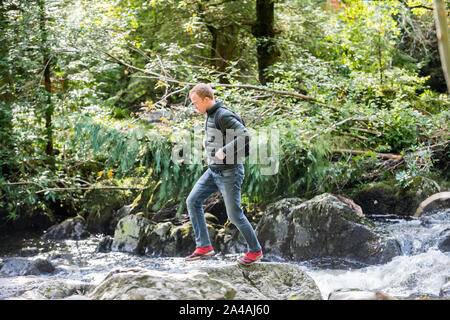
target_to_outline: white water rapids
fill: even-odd
[[[329,294],[335,290],[342,289],[379,290],[392,296],[403,297],[426,295],[438,298],[440,289],[450,278],[450,252],[441,252],[438,248],[439,234],[450,227],[450,210],[446,210],[425,218],[409,220],[395,219],[382,222],[376,222],[376,230],[397,239],[402,249],[402,255],[396,257],[384,265],[378,265],[355,269],[341,270],[310,268],[306,269],[308,273],[315,281],[321,291],[323,298],[327,299]]]

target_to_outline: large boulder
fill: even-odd
[[[392,239],[385,238],[371,230],[370,222],[345,202],[330,194],[323,194],[290,208],[290,200],[280,202],[270,208],[280,208],[276,210],[271,210],[271,214],[262,219],[256,228],[258,237],[266,253],[271,253],[299,261],[329,257],[346,259],[355,261],[365,264],[374,264],[385,263],[401,253],[399,244]]]
[[[152,223],[147,219],[141,215],[128,215],[120,219],[116,227],[113,240],[111,247],[112,251],[118,251],[134,253],[140,254],[144,253],[146,242],[147,244],[147,238],[152,230]]]
[[[88,238],[90,234],[89,233],[85,221],[80,217],[71,218],[67,219],[60,223],[49,228],[43,235],[43,239],[50,240],[62,240],[66,239],[79,240]]]
[[[353,198],[356,203],[361,206],[364,213],[369,215],[384,214],[391,214],[403,216],[413,216],[421,202],[430,196],[440,191],[439,185],[434,181],[428,178],[417,176],[405,187],[399,186],[395,180],[384,181],[375,183],[365,187],[354,194]]]
[[[294,207],[304,202],[305,200],[298,198],[286,198],[269,205],[267,207],[255,230],[260,243],[264,248],[266,253],[270,253],[275,255],[282,256],[288,251],[288,243],[287,241],[289,225],[291,221],[291,213]]]
[[[195,239],[192,225],[190,221],[180,225],[176,225],[170,221],[157,223],[140,215],[131,215],[124,216],[117,224],[111,247],[111,251],[120,251],[141,254],[175,256],[182,256],[187,255],[193,252],[195,248]],[[216,225],[208,219],[207,224],[209,233],[214,245],[218,247]]]
[[[224,266],[200,268],[186,273],[174,273],[142,269],[117,270],[110,273],[89,295],[90,299],[135,300],[230,300],[234,299],[241,300],[285,300],[289,299],[310,300],[322,300],[321,294],[313,279],[306,274],[299,266],[276,263],[257,263],[247,267],[242,267],[236,264]]]

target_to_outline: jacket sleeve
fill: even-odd
[[[234,138],[230,142],[226,143],[222,150],[225,155],[228,153],[237,153],[245,147],[245,141],[250,142],[250,134],[244,125],[234,116],[232,114],[226,113],[219,119],[221,128],[225,131],[225,135],[227,135],[226,129],[232,129],[232,136],[227,136],[226,141],[231,138]]]

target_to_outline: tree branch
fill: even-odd
[[[210,86],[213,87],[241,88],[246,89],[252,89],[250,90],[269,92],[281,96],[292,97],[297,98],[302,100],[311,101],[330,108],[333,109],[333,108],[319,101],[315,98],[304,95],[299,93],[280,90],[259,86],[243,84],[212,84],[211,82]],[[182,85],[189,86],[193,86],[197,83],[186,82],[177,80],[173,78],[165,76],[155,72],[137,67],[127,63],[105,51],[102,50],[102,52],[119,64],[125,66],[130,69],[159,78],[164,78],[168,82],[176,83]]]

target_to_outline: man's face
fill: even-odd
[[[203,99],[200,97],[194,92],[193,92],[190,97],[195,109],[200,113],[203,114],[205,114],[207,109],[212,105],[213,105],[213,100],[207,97],[203,98]]]

